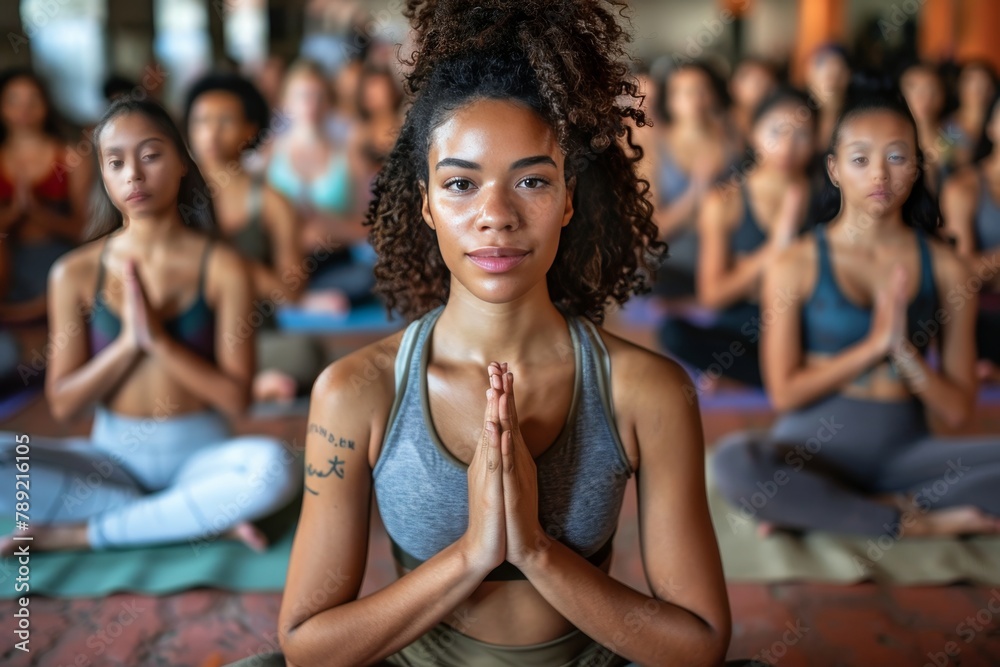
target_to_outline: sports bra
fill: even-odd
[[[303,202],[320,210],[338,213],[348,212],[352,205],[352,187],[349,166],[346,153],[341,151],[333,154],[325,171],[306,184],[302,178],[294,169],[290,161],[287,151],[277,150],[269,163],[267,170],[267,181],[299,207]]]
[[[201,260],[198,291],[196,299],[187,309],[163,322],[163,328],[173,339],[183,344],[197,354],[210,361],[215,360],[215,315],[204,298],[204,283],[206,266],[212,243],[210,239],[206,244]],[[119,316],[111,312],[104,297],[104,259],[108,243],[106,239],[99,260],[98,278],[89,326],[91,356],[95,355],[112,343],[121,332],[121,321]]]
[[[767,241],[767,236],[757,222],[752,212],[749,192],[745,183],[741,187],[741,193],[744,206],[744,212],[739,225],[735,231],[730,237],[730,251],[734,254],[746,254],[751,253]]]
[[[439,306],[407,327],[396,360],[397,390],[380,455],[372,473],[377,505],[391,542],[394,558],[405,567],[412,569],[461,537],[469,522],[467,466],[452,454],[440,440],[431,418],[426,377],[431,331],[444,306]],[[610,556],[627,480],[633,472],[618,435],[610,399],[610,358],[593,324],[581,317],[568,317],[575,367],[573,396],[567,419],[557,439],[536,458],[540,524],[551,538],[562,542],[598,566]],[[488,575],[487,580],[524,579],[520,570],[506,561]]]
[[[67,214],[72,210],[69,189],[69,180],[66,175],[68,168],[61,160],[57,160],[45,178],[33,184],[31,188],[33,194],[39,201],[61,213]],[[16,187],[14,183],[8,176],[5,169],[0,168],[0,202],[10,201],[15,195]]]
[[[836,282],[824,227],[820,225],[815,228],[818,268],[816,286],[801,310],[801,327],[804,349],[811,352],[835,353],[864,339],[870,333],[873,309],[856,305],[845,297]],[[933,322],[938,308],[938,297],[934,277],[929,245],[923,232],[916,228],[915,233],[918,241],[920,257],[920,285],[916,296],[909,304],[907,312],[908,338],[923,353],[930,342],[925,334],[923,344],[917,345],[915,335],[920,329],[919,324]]]

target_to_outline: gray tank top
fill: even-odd
[[[439,306],[408,326],[396,358],[396,395],[379,458],[373,471],[377,506],[392,544],[394,556],[404,566],[412,569],[461,537],[468,525],[467,467],[443,446],[429,416],[426,376],[431,332],[444,306]],[[555,442],[536,459],[541,527],[550,535],[598,565],[610,554],[627,480],[633,473],[618,434],[610,398],[610,358],[593,324],[583,317],[568,317],[576,368],[573,396],[567,421]],[[492,572],[486,579],[518,579],[524,576],[507,562]]]
[[[985,251],[1000,247],[1000,207],[993,198],[985,174],[980,170],[980,198],[976,213],[974,226],[977,249],[981,251]]]

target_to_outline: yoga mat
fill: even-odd
[[[706,461],[709,504],[721,552],[726,579],[731,582],[771,583],[797,581],[850,584],[868,580],[892,585],[941,585],[964,582],[986,585],[1000,584],[1000,537],[979,536],[970,538],[909,538],[898,540],[838,535],[818,531],[796,534],[780,531],[764,538],[757,536],[757,522],[724,499],[713,481],[710,464]]]
[[[254,522],[269,537],[270,547],[260,555],[239,542],[225,539],[192,543],[187,542],[149,547],[96,551],[30,552],[30,593],[62,598],[101,597],[118,591],[128,591],[153,595],[163,595],[201,586],[243,592],[279,592],[283,589],[295,527],[301,506],[301,496],[275,514]],[[14,589],[19,565],[15,557],[0,558],[0,599],[12,599],[25,594]],[[0,524],[3,534],[9,534],[13,528],[13,520],[4,519]]]
[[[43,392],[41,389],[27,389],[8,395],[0,397],[0,423],[12,418],[41,396]]]
[[[389,318],[386,313],[385,308],[380,302],[355,307],[346,315],[313,312],[295,308],[279,308],[276,315],[280,329],[286,331],[321,333],[352,333],[383,332],[390,333],[405,326],[405,320],[397,316]]]

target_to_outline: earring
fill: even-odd
[[[837,189],[839,189],[839,183],[834,181],[831,181],[832,185]]]

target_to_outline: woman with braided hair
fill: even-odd
[[[718,665],[729,643],[730,617],[721,565],[705,497],[703,436],[694,392],[685,373],[674,362],[599,329],[607,306],[643,289],[665,250],[658,236],[628,125],[646,123],[635,83],[628,75],[620,2],[596,0],[463,0],[409,1],[405,11],[417,33],[407,83],[413,101],[395,146],[377,180],[367,220],[377,255],[377,289],[389,307],[414,320],[405,331],[342,358],[325,370],[313,388],[306,445],[306,487],[279,620],[280,654],[273,663],[307,667],[334,665]],[[607,575],[627,478],[637,476],[642,558],[652,595],[634,590]],[[400,576],[384,589],[359,599],[369,541],[369,511],[373,490]],[[271,664],[255,655],[244,664]]]

